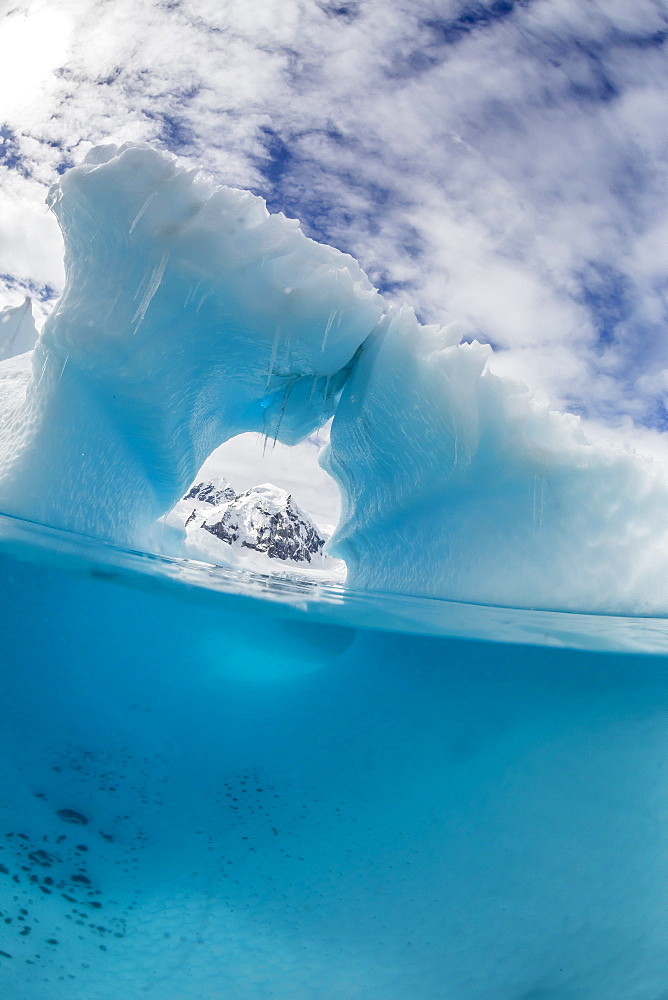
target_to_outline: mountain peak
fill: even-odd
[[[220,477],[207,482],[201,482],[194,484],[184,496],[182,501],[194,501],[196,505],[204,505],[217,506],[236,497],[236,493],[227,481]]]
[[[271,558],[294,562],[311,562],[313,557],[322,555],[325,539],[314,522],[293,500],[291,494],[269,482],[249,490],[221,504],[208,514],[199,526],[222,541],[230,544],[264,553]]]

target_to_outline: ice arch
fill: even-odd
[[[519,605],[642,613],[668,613],[668,477],[664,468],[619,449],[588,444],[576,418],[548,411],[522,386],[487,372],[488,348],[460,343],[454,328],[421,327],[410,310],[388,308],[353,258],[305,238],[297,223],[268,213],[262,200],[246,192],[223,188],[143,145],[97,147],[56,185],[49,196],[65,237],[67,285],[33,352],[0,365],[0,510],[120,542],[146,546],[154,520],[172,505],[216,446],[243,431],[260,431],[296,443],[335,411],[327,466],[341,486],[345,511],[333,547],[347,561],[353,585],[410,594]]]
[[[296,221],[269,214],[263,200],[245,191],[217,187],[197,171],[181,169],[173,158],[140,145],[94,147],[82,165],[69,171],[52,190],[49,198],[65,239],[66,287],[32,354],[7,364],[0,432],[0,510],[136,546],[144,543],[151,524],[180,496],[208,454],[220,443],[243,431],[262,431],[289,443],[299,440],[329,418],[353,357],[383,311],[383,301],[353,258],[307,239]]]

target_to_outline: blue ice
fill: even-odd
[[[3,696],[0,702],[0,995],[17,1000],[133,1000],[153,994],[166,1000],[490,1000],[659,1000],[668,985],[666,883],[668,879],[667,621],[497,609],[379,595],[250,577],[136,554],[4,517],[0,525]]]

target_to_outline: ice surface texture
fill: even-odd
[[[32,355],[4,363],[0,436],[0,509],[139,547],[150,545],[150,526],[180,498],[213,448],[242,431],[256,430],[295,444],[336,410],[327,465],[342,488],[345,511],[332,550],[346,559],[354,586],[493,603],[643,613],[668,612],[667,471],[632,454],[587,443],[576,418],[551,412],[520,385],[487,372],[488,348],[460,343],[456,329],[419,326],[411,310],[389,308],[353,259],[306,238],[296,222],[268,214],[264,201],[246,192],[216,187],[196,171],[180,169],[173,159],[141,145],[96,147],[54,187],[49,198],[65,236],[67,285]]]

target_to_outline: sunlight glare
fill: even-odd
[[[30,103],[54,71],[66,58],[71,32],[71,19],[65,12],[41,5],[28,11],[16,9],[4,16],[0,32],[0,121],[7,123],[10,116]]]

